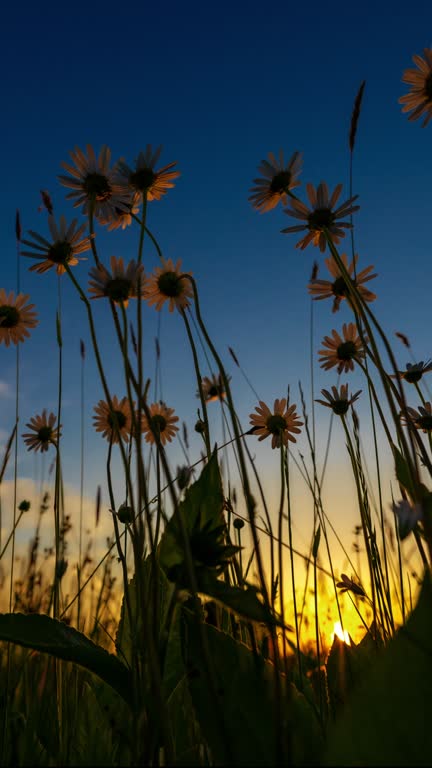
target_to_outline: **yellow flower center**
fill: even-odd
[[[274,414],[269,417],[266,422],[266,427],[270,433],[276,435],[280,435],[287,427],[286,419],[282,416],[278,414]]]
[[[110,184],[106,176],[96,172],[94,172],[87,175],[83,182],[83,188],[89,198],[101,202],[110,199],[112,192]]]
[[[290,171],[281,171],[273,177],[271,182],[270,187],[271,192],[281,194],[285,193],[289,190],[291,182],[292,176]]]
[[[152,169],[148,168],[142,168],[131,174],[129,178],[129,184],[141,192],[145,192],[150,189],[156,177],[156,175]]]
[[[15,327],[19,324],[20,318],[20,314],[17,308],[13,306],[8,305],[0,306],[0,328],[11,328]]]

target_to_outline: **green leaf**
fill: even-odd
[[[195,616],[189,611],[184,610],[184,632],[183,648],[185,663],[188,670],[188,683],[197,718],[210,749],[215,764],[244,765],[276,765],[276,718],[272,685],[273,675],[272,666],[261,657],[253,655],[249,648],[208,624],[202,624],[201,629]],[[207,681],[206,667],[201,644],[201,632],[205,633],[205,638],[217,677],[217,703],[213,700]]]
[[[133,643],[138,643],[142,628],[142,608],[138,607],[138,616],[137,612],[137,602],[136,573],[128,583],[129,602],[132,614],[132,622],[130,618],[126,598],[123,596],[119,623],[116,638],[116,644],[117,654],[131,667]],[[159,601],[157,613],[160,626],[163,622],[168,601],[173,588],[160,568],[157,561],[150,555],[141,562],[141,572],[140,576],[142,588],[144,594],[149,615],[153,617],[153,612],[149,609],[150,603],[156,593],[154,580],[158,579],[158,591]],[[145,650],[141,647],[137,646],[142,654]]]
[[[258,589],[252,585],[248,585],[245,589],[231,585],[209,573],[206,572],[199,575],[198,582],[198,587],[200,592],[218,601],[238,614],[243,617],[254,621],[266,623],[268,625],[277,625],[282,626],[281,622],[273,615],[263,602],[258,599]],[[291,631],[293,631],[293,627],[285,626]]]
[[[432,729],[430,725],[430,696],[432,688],[432,592],[431,579],[428,573],[424,580],[418,603],[404,627],[399,630],[383,652],[378,657],[346,703],[343,713],[330,730],[325,760],[327,765],[430,765],[432,752]]]
[[[113,655],[91,641],[82,633],[60,621],[51,618],[45,615],[32,614],[28,615],[17,613],[13,614],[0,614],[0,640],[11,642],[41,652],[47,653],[59,659],[76,663],[98,676],[112,687],[127,703],[131,704],[132,687],[129,670]]]
[[[198,480],[190,486],[186,492],[184,499],[166,525],[158,550],[158,554],[160,565],[171,579],[176,580],[184,578],[185,568],[185,550],[181,522],[182,521],[188,536],[192,552],[192,556],[196,564],[202,566],[207,558],[211,567],[215,567],[215,555],[222,567],[227,557],[234,553],[225,549],[221,541],[226,525],[223,513],[224,499],[216,451],[204,468]]]

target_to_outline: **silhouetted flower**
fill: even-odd
[[[423,52],[424,58],[418,55],[413,55],[413,60],[418,69],[409,69],[405,70],[402,78],[403,82],[409,84],[411,88],[410,92],[399,98],[399,103],[403,104],[402,112],[413,112],[407,119],[415,120],[425,115],[423,122],[422,127],[426,127],[432,116],[432,50],[425,48]]]
[[[69,172],[70,176],[58,176],[59,180],[62,185],[73,190],[65,196],[69,199],[75,199],[74,207],[83,206],[83,212],[89,214],[91,209],[96,217],[106,219],[114,216],[117,210],[121,209],[127,211],[131,201],[131,194],[127,187],[114,178],[116,166],[110,170],[111,154],[110,150],[105,144],[101,149],[97,159],[92,145],[86,145],[87,155],[77,146],[74,151],[69,153],[75,166],[62,162],[62,167]]]
[[[145,436],[146,441],[153,444],[156,443],[155,434],[159,436],[160,443],[164,446],[167,441],[170,442],[178,430],[178,427],[174,425],[179,421],[178,417],[173,415],[175,412],[173,408],[168,408],[163,402],[155,403],[150,406],[150,417],[148,420],[145,414],[142,415],[142,431]]]
[[[332,312],[338,311],[341,301],[346,298],[349,303],[351,302],[348,286],[333,256],[324,260],[327,267],[334,280],[332,281],[317,279],[311,280],[308,286],[309,293],[313,295],[314,300],[322,300],[328,298],[334,298]],[[342,253],[341,258],[346,269],[351,278],[352,285],[358,292],[365,302],[370,302],[376,300],[376,295],[363,286],[364,283],[376,277],[376,273],[370,274],[374,267],[369,266],[355,275],[355,269],[358,258],[357,254],[348,266],[348,256]]]
[[[133,222],[133,216],[139,214],[138,195],[128,205],[127,209],[116,208],[107,216],[100,216],[98,219],[99,223],[104,226],[106,225],[109,232],[120,228],[123,230]]]
[[[293,154],[288,164],[285,165],[282,149],[280,150],[278,160],[272,152],[268,152],[268,160],[263,160],[257,170],[265,177],[253,179],[256,186],[250,190],[252,193],[249,198],[253,207],[262,213],[273,209],[280,201],[283,205],[287,204],[287,194],[289,190],[293,189],[299,185],[297,178],[301,170],[302,158],[301,154],[297,152]]]
[[[418,410],[408,406],[406,410],[408,415],[402,418],[405,423],[411,422],[416,428],[421,430],[425,433],[432,432],[432,406],[431,402],[425,402],[424,405],[418,407]]]
[[[42,274],[55,266],[57,274],[63,274],[66,270],[65,265],[74,266],[81,260],[78,255],[89,250],[91,246],[91,241],[89,237],[82,238],[86,228],[85,223],[76,229],[78,221],[74,219],[68,227],[65,216],[61,216],[57,227],[54,216],[48,216],[48,223],[52,239],[52,243],[32,230],[28,230],[33,240],[22,240],[22,243],[36,250],[30,251],[21,251],[21,255],[43,261],[30,267],[30,271],[35,271]]]
[[[143,296],[145,279],[143,266],[138,264],[133,260],[129,263],[125,269],[123,258],[117,258],[113,255],[110,260],[111,273],[105,266],[101,264],[91,269],[89,275],[93,279],[89,281],[89,293],[92,293],[91,299],[107,297],[117,304],[122,304],[127,307],[129,298],[136,298],[139,291]]]
[[[206,402],[210,402],[225,399],[226,393],[222,378],[220,374],[211,376],[211,378],[207,377],[203,377],[202,384],[203,395]],[[199,396],[199,392],[197,392],[197,396]]]
[[[296,442],[294,435],[301,432],[300,428],[303,424],[298,418],[296,411],[296,405],[292,405],[287,408],[287,401],[285,397],[280,400],[275,398],[273,413],[263,401],[259,401],[259,405],[254,409],[258,412],[250,414],[250,422],[254,433],[260,436],[260,442],[272,434],[272,448],[280,447],[282,442],[285,446],[289,441]]]
[[[406,371],[398,371],[397,375],[395,374],[390,374],[391,378],[399,378],[403,379],[409,383],[416,383],[421,380],[424,373],[432,371],[432,361],[427,361],[424,363],[423,361],[419,361],[419,363],[412,364],[408,363],[406,365]]]
[[[360,596],[365,596],[365,592],[360,584],[356,583],[354,580],[349,578],[346,574],[342,573],[341,576],[341,581],[337,582],[336,586],[339,588],[342,593],[348,591],[350,591]]]
[[[37,314],[33,311],[35,304],[26,304],[30,296],[20,293],[15,297],[12,291],[7,295],[5,289],[0,289],[0,343],[4,342],[7,347],[12,343],[16,345],[20,342],[23,342],[30,334],[27,329],[36,327],[38,323]]]
[[[339,392],[336,386],[332,386],[332,393],[325,389],[321,389],[321,393],[326,397],[328,402],[323,400],[317,399],[315,401],[327,407],[331,408],[336,415],[344,415],[347,413],[349,406],[353,404],[358,398],[361,393],[361,390],[358,391],[348,399],[348,384],[341,385]]]
[[[111,398],[112,406],[112,410],[106,401],[102,400],[94,407],[95,416],[93,418],[95,428],[97,432],[101,432],[102,436],[113,443],[120,443],[119,436],[126,442],[128,442],[131,434],[132,426],[132,415],[129,401],[127,397],[123,397],[121,401],[115,395]]]
[[[164,262],[164,267],[156,267],[153,274],[146,281],[144,295],[149,305],[155,305],[156,310],[160,310],[167,300],[169,303],[169,311],[173,312],[175,308],[180,310],[184,309],[190,305],[189,298],[193,297],[193,289],[188,279],[179,277],[184,272],[180,269],[181,265],[181,260],[179,259],[174,267],[173,260],[169,259]]]
[[[326,228],[333,242],[337,245],[341,238],[345,236],[344,229],[353,228],[350,223],[338,220],[359,210],[359,206],[352,205],[359,195],[351,197],[336,209],[332,210],[336,204],[342,190],[342,183],[336,186],[333,193],[330,197],[326,182],[321,182],[316,189],[311,183],[306,185],[307,194],[312,207],[310,210],[302,201],[290,198],[289,202],[292,208],[283,211],[288,215],[301,220],[306,223],[283,229],[281,233],[291,233],[309,230],[308,234],[297,243],[296,248],[305,249],[311,242],[320,248],[321,252],[325,251],[327,243],[323,228]]]
[[[169,188],[174,187],[173,180],[180,176],[180,171],[170,171],[176,164],[176,162],[171,163],[157,170],[154,169],[162,150],[162,146],[160,146],[153,152],[151,145],[147,145],[146,152],[140,152],[135,165],[135,169],[130,168],[123,160],[119,161],[116,175],[116,179],[120,185],[126,185],[136,194],[150,201],[155,200],[160,200],[163,195],[165,195]]]
[[[23,433],[22,436],[29,450],[41,451],[42,452],[48,451],[50,445],[57,445],[59,434],[59,428],[54,427],[56,420],[55,414],[51,412],[47,418],[47,410],[45,408],[41,414],[31,418],[26,425],[32,431],[29,433]]]
[[[354,369],[354,362],[364,358],[365,354],[361,341],[358,335],[355,323],[343,324],[343,339],[336,330],[332,330],[332,337],[324,336],[323,345],[327,348],[319,351],[321,367],[327,370],[337,366],[337,373],[347,372]]]

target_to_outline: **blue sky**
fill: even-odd
[[[207,326],[231,375],[239,415],[245,427],[257,401],[227,353],[231,345],[261,398],[271,404],[290,384],[293,402],[299,402],[297,384],[300,379],[310,402],[309,297],[306,289],[314,260],[320,262],[320,277],[326,277],[322,253],[310,246],[303,252],[295,248],[297,235],[281,235],[280,230],[292,223],[280,208],[260,216],[247,200],[259,164],[269,151],[303,152],[300,198],[304,199],[306,182],[344,183],[343,198],[348,197],[348,133],[354,97],[363,78],[366,86],[354,160],[354,189],[362,209],[355,216],[355,239],[361,268],[373,263],[379,276],[370,286],[379,296],[374,308],[391,338],[396,330],[409,335],[416,360],[430,358],[430,198],[431,132],[403,116],[397,99],[408,89],[401,82],[403,70],[413,65],[410,58],[432,44],[432,11],[428,1],[396,6],[391,2],[352,4],[222,2],[215,4],[171,1],[160,4],[131,2],[125,7],[104,2],[76,3],[62,9],[52,2],[9,5],[3,13],[0,53],[3,78],[2,162],[3,174],[1,286],[11,291],[16,285],[14,218],[18,207],[23,227],[47,235],[46,211],[40,211],[39,189],[49,189],[57,215],[76,216],[56,178],[73,147],[109,145],[115,159],[123,155],[130,164],[147,143],[164,146],[161,163],[177,162],[182,175],[164,200],[149,204],[148,224],[166,254],[196,276]],[[56,275],[29,273],[30,260],[21,258],[21,288],[36,303],[41,323],[22,349],[21,425],[44,407],[56,410],[57,354],[55,345]],[[64,425],[65,479],[77,488],[79,481],[79,340],[89,338],[83,307],[65,277],[62,281],[62,315],[64,342]],[[180,316],[162,313],[160,338],[163,397],[193,431],[197,405],[191,358]],[[109,235],[98,229],[98,245],[106,264],[112,254],[130,259],[136,255],[137,232]],[[103,472],[105,443],[89,426],[85,442],[91,459],[86,470],[86,489],[91,496]],[[328,301],[315,304],[315,350],[325,334],[351,320],[347,306],[333,316]],[[89,425],[93,406],[103,394],[91,360],[86,368],[86,406]],[[113,336],[103,307],[94,307],[106,362],[112,362]],[[145,336],[149,359],[146,375],[153,377],[157,312],[146,311]],[[1,346],[1,380],[14,386],[15,353]],[[277,458],[266,442],[255,448],[270,478],[277,472]],[[314,354],[316,395],[336,382],[335,374],[320,369]],[[11,398],[1,397],[1,429],[6,433],[12,425]],[[108,371],[113,393],[123,394],[121,374],[114,363]],[[29,476],[34,470],[34,462],[20,447],[20,471]],[[143,263],[149,273],[159,262],[148,243]],[[319,416],[318,431],[323,453],[329,413]],[[336,501],[338,520],[346,534],[354,527],[351,517],[345,518]],[[77,267],[75,273],[85,287],[90,260]],[[401,367],[411,359],[396,340],[395,349]],[[358,373],[345,378],[355,390],[363,387]],[[182,459],[178,448],[172,446],[172,463]],[[342,457],[332,470],[337,484]],[[200,446],[195,440],[190,457],[198,457]],[[340,248],[350,251],[348,237]]]

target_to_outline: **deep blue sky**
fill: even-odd
[[[430,2],[396,5],[392,2],[324,3],[179,2],[160,3],[76,2],[62,8],[54,2],[9,4],[3,12],[1,37],[3,198],[0,213],[2,237],[1,287],[15,290],[14,210],[20,209],[23,227],[47,235],[46,212],[38,212],[40,188],[51,192],[57,214],[75,215],[55,177],[74,146],[109,144],[115,160],[122,155],[131,163],[145,144],[164,145],[161,164],[177,161],[181,176],[164,200],[149,204],[148,223],[167,257],[182,258],[184,269],[192,270],[198,282],[205,319],[233,379],[234,394],[244,426],[257,401],[228,356],[227,347],[231,344],[262,399],[271,403],[291,386],[293,401],[298,402],[297,382],[300,378],[309,398],[309,298],[306,288],[315,258],[321,264],[320,277],[328,277],[318,249],[296,250],[297,235],[282,235],[279,230],[293,223],[279,208],[262,216],[252,209],[247,199],[261,159],[283,147],[286,158],[298,149],[305,156],[299,195],[303,200],[305,182],[344,183],[343,200],[348,196],[348,133],[353,102],[361,80],[367,80],[354,160],[354,192],[360,194],[355,237],[361,268],[373,263],[380,276],[369,286],[380,296],[375,308],[391,338],[396,329],[408,334],[417,360],[432,355],[430,332],[430,191],[432,127],[423,129],[403,116],[397,98],[408,90],[401,82],[403,70],[412,65],[411,56],[432,44]],[[21,287],[38,306],[40,324],[22,350],[21,424],[44,407],[56,410],[57,356],[55,345],[56,275],[29,274],[30,260],[22,258]],[[89,339],[84,309],[63,278],[63,329],[65,346],[64,421],[65,480],[78,484],[79,338]],[[191,359],[180,317],[163,312],[161,333],[163,397],[193,429],[197,404]],[[137,234],[107,236],[100,230],[98,243],[107,262],[110,254],[132,258],[136,252]],[[332,316],[329,302],[315,304],[317,350],[323,336],[352,318],[347,308]],[[88,428],[87,447],[92,456],[86,486],[91,496],[103,470],[103,441]],[[103,393],[89,361],[86,388],[89,422],[92,407]],[[145,316],[149,355],[147,375],[153,376],[153,341],[157,328],[157,314],[149,310]],[[1,379],[13,386],[15,351],[1,347]],[[114,342],[101,306],[94,308],[106,340],[102,345],[107,359]],[[320,371],[315,353],[316,392],[337,382],[335,374]],[[9,398],[2,398],[0,428],[6,432],[12,425]],[[258,454],[277,467],[277,457],[266,440]],[[116,368],[109,372],[113,393],[124,394]],[[149,246],[143,257],[148,272],[159,262]],[[85,287],[91,258],[74,272]],[[21,448],[21,472],[30,474],[33,464]],[[402,366],[411,359],[396,340],[396,354]],[[357,374],[345,378],[356,390],[362,386]],[[173,447],[173,464],[181,456]],[[322,414],[324,436],[328,413]]]

